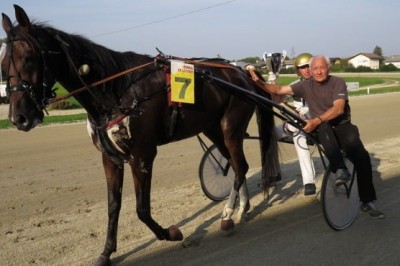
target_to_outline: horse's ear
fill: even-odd
[[[26,13],[20,6],[16,5],[14,5],[15,11],[15,15],[17,20],[19,24],[24,30],[28,32],[31,26],[31,23],[29,18]]]
[[[2,13],[2,25],[4,30],[7,34],[8,35],[9,35],[13,26],[12,27],[12,23],[10,19],[6,14]]]

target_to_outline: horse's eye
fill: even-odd
[[[24,61],[25,68],[27,68],[33,65],[33,60],[32,62],[31,58],[26,58]]]
[[[26,55],[23,60],[25,64],[31,62],[33,58],[33,56],[31,55]]]
[[[34,60],[33,56],[29,55],[30,56],[26,56],[23,61],[24,67],[27,70],[32,69],[34,66]]]

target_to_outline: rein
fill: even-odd
[[[84,91],[89,90],[89,88],[97,86],[119,77],[129,73],[148,66],[155,63],[153,62],[148,62],[148,63],[137,66],[118,73],[108,77],[100,80],[89,85],[88,86],[84,84],[84,86],[66,95],[52,98],[48,100],[48,104],[49,104],[65,100],[75,95]],[[167,61],[171,59],[178,60],[196,65],[200,65],[212,67],[236,69],[236,67],[232,65],[228,64],[214,63],[208,62],[204,62],[193,60],[177,57],[167,57],[167,58],[159,56],[155,58],[155,61]]]
[[[67,99],[75,95],[84,91],[89,90],[89,87],[94,87],[102,84],[119,77],[129,73],[148,66],[155,63],[151,62],[148,62],[148,63],[138,66],[134,67],[105,78],[93,83],[88,86],[84,86],[66,95],[58,97],[53,98],[48,100],[48,104],[53,103]]]
[[[176,57],[168,57],[168,58],[158,55],[160,56],[155,57],[154,61],[143,64],[126,70],[105,78],[88,85],[81,79],[83,85],[84,86],[80,88],[63,96],[51,98],[47,100],[47,104],[49,104],[65,100],[75,95],[84,91],[88,91],[91,92],[90,88],[92,88],[105,83],[109,81],[127,74],[146,67],[153,64],[157,65],[158,61],[168,61],[172,59],[178,60],[195,65],[199,65],[211,67],[236,69],[236,67],[232,65],[228,64],[215,63],[209,62],[204,62],[182,58]],[[122,121],[129,113],[124,113],[119,116],[113,120],[108,122],[101,126],[97,127],[99,129],[108,129]],[[136,110],[138,102],[136,100],[131,107],[131,110]],[[69,58],[69,54],[66,49],[63,49],[69,61],[73,61]],[[61,39],[56,39],[62,44],[64,44]],[[79,72],[75,74],[79,76]],[[60,46],[64,48],[64,45]]]

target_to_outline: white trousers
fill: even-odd
[[[296,150],[302,175],[303,185],[311,183],[315,183],[315,170],[314,166],[307,143],[307,139],[303,132],[298,133],[299,130],[291,125],[287,124],[286,128],[295,134],[293,138],[294,145]],[[281,124],[276,126],[275,129],[278,139],[278,140],[287,136],[288,136],[283,127],[285,125]]]

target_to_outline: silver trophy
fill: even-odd
[[[265,52],[263,55],[263,58],[265,62],[267,68],[269,72],[269,77],[267,82],[272,83],[276,80],[279,75],[280,69],[282,68],[284,60],[285,60],[287,53],[284,49],[281,53],[269,53]]]

